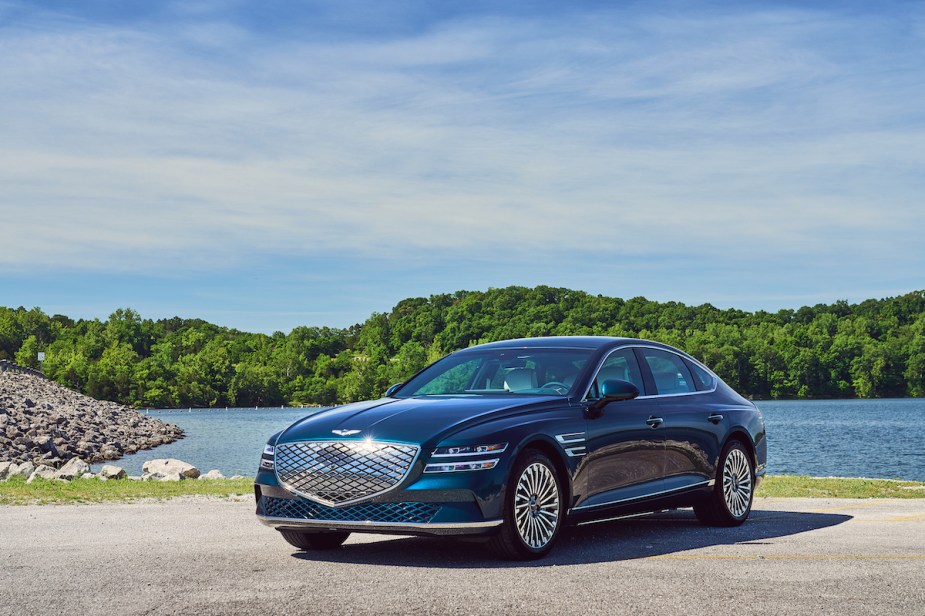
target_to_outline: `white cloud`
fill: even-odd
[[[868,33],[890,29],[876,18],[779,9],[712,15],[619,12],[549,19],[469,18],[394,38],[276,37],[217,19],[207,6],[209,18],[112,26],[41,14],[7,26],[0,41],[0,79],[6,93],[0,100],[0,215],[3,221],[0,263],[7,267],[89,268],[160,273],[175,268],[225,268],[252,254],[323,254],[338,250],[390,258],[505,252],[513,260],[542,252],[551,258],[593,248],[601,255],[647,255],[655,244],[671,254],[768,262],[845,252],[845,261],[857,264],[886,255],[906,255],[906,266],[923,266],[923,255],[908,259],[925,221],[917,202],[923,181],[911,172],[925,163],[920,105],[925,55],[896,32],[871,42]]]

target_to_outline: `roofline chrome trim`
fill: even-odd
[[[634,399],[643,399],[662,398],[714,393],[718,387],[720,380],[718,376],[701,362],[679,350],[672,350],[668,348],[646,344],[640,344],[628,343],[611,349],[599,362],[596,367],[583,395],[580,399],[583,403],[589,401],[587,397],[597,375],[610,355],[619,350],[639,348],[647,348],[672,353],[679,357],[688,359],[707,371],[714,379],[713,388],[708,390],[671,394],[665,394],[643,395],[638,396]]]
[[[431,532],[435,534],[458,532],[464,532],[472,530],[490,529],[502,525],[503,519],[479,522],[453,523],[381,522],[359,522],[324,520],[314,520],[266,516],[257,514],[257,518],[263,524],[276,529],[283,528],[304,528],[361,531],[398,531],[405,530]]]
[[[415,453],[404,474],[395,484],[384,490],[356,499],[335,503],[307,493],[300,491],[281,479],[278,474],[279,464],[274,464],[274,475],[281,487],[305,499],[334,508],[356,504],[372,499],[397,489],[408,479],[421,455],[422,451],[421,446],[416,444],[360,439],[344,439],[334,440],[328,439],[316,440],[304,439],[306,440],[292,441],[275,445],[276,448],[305,443],[361,443],[368,442],[380,445],[386,445],[406,447],[415,447]],[[272,460],[276,463],[276,454]]]
[[[650,498],[701,487],[708,487],[714,485],[715,480],[709,480],[681,487],[634,497],[627,498],[590,505],[585,505],[571,508],[571,511],[577,511],[588,510],[633,501],[644,500]]]

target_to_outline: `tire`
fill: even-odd
[[[560,532],[565,516],[563,491],[554,465],[547,456],[536,450],[526,450],[514,464],[505,492],[504,520],[498,533],[492,536],[490,542],[493,549],[500,557],[510,560],[532,560],[541,558],[550,552]]]
[[[704,501],[694,506],[695,515],[704,524],[710,526],[729,527],[741,525],[749,516],[752,506],[755,488],[755,476],[754,461],[745,446],[739,440],[732,440],[724,447],[717,466],[717,474],[714,489]]]
[[[285,541],[293,546],[302,550],[327,550],[334,549],[342,545],[349,536],[351,532],[343,531],[328,531],[322,532],[281,530],[279,531]]]

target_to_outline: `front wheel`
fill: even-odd
[[[706,500],[694,507],[695,514],[702,523],[712,526],[739,526],[749,517],[754,497],[755,475],[754,464],[751,457],[743,444],[738,441],[732,441],[724,448],[719,460],[716,485]]]
[[[345,540],[349,537],[350,532],[342,531],[298,531],[280,530],[279,532],[286,541],[293,546],[302,550],[327,550],[336,548],[343,544]]]
[[[526,450],[515,463],[506,491],[504,513],[504,521],[498,533],[491,538],[492,546],[499,555],[509,560],[529,560],[541,558],[550,552],[562,525],[564,515],[563,506],[563,494],[554,465],[547,456],[537,450]]]

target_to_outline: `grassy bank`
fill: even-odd
[[[195,496],[199,495],[225,497],[239,495],[250,495],[254,489],[252,479],[220,480],[209,481],[191,480],[176,482],[146,482],[123,480],[101,482],[96,479],[82,479],[67,483],[51,480],[37,480],[27,485],[22,477],[0,483],[0,505],[68,503],[88,503],[108,501],[130,501],[140,499],[166,499],[182,496]],[[871,479],[823,478],[781,475],[766,478],[756,495],[760,497],[862,498],[925,498],[925,483]]]
[[[799,497],[822,498],[925,498],[925,483],[918,482],[877,479],[845,478],[824,478],[788,475],[776,475],[767,477],[762,483],[757,493],[758,497]]]
[[[0,482],[0,505],[68,503],[88,503],[108,501],[130,501],[140,499],[168,499],[180,496],[216,496],[223,497],[253,494],[253,480],[249,478],[243,479],[209,480],[190,480],[170,482],[119,480],[101,481],[97,479],[80,479],[69,482],[37,479],[31,484],[27,484],[23,478],[18,477],[5,482]]]

